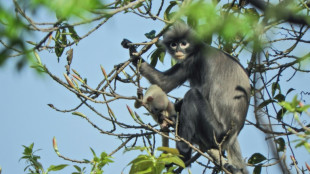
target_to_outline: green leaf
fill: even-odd
[[[305,105],[299,108],[297,108],[297,111],[300,112],[300,113],[305,111],[310,108],[310,105]]]
[[[94,162],[99,163],[100,161],[100,160],[96,155],[93,159]]]
[[[80,39],[80,38],[75,30],[73,26],[68,26],[68,29],[71,34],[70,36],[74,41],[74,42],[78,43]]]
[[[279,90],[279,95],[281,92],[280,85],[278,83],[274,82],[273,84],[272,82],[272,96],[274,96],[277,89]]]
[[[162,151],[173,154],[174,155],[180,155],[179,151],[175,148],[163,147],[158,147],[157,150]]]
[[[158,57],[155,57],[151,59],[151,61],[150,65],[154,67],[155,67],[158,61]]]
[[[101,157],[101,161],[100,166],[101,167],[105,166],[106,164],[114,162],[114,161],[110,159],[113,158],[106,153],[107,152],[102,152],[100,156]]]
[[[86,115],[82,114],[84,113],[78,112],[72,112],[73,115],[75,115],[79,116],[83,118],[87,118]]]
[[[159,59],[162,63],[163,62],[165,54],[165,50],[161,48],[157,48],[153,53],[151,56],[151,62],[150,64],[154,67],[155,67]]]
[[[138,8],[142,6],[143,5],[142,1],[141,3],[139,3],[132,8]]]
[[[258,109],[260,109],[266,106],[271,103],[275,102],[275,100],[271,99],[263,101],[260,105],[259,103]]]
[[[257,164],[267,159],[266,157],[259,153],[254,153],[250,158],[248,161],[248,163],[253,164]]]
[[[274,141],[278,144],[277,151],[280,152],[284,152],[285,148],[285,140],[283,138],[279,138]]]
[[[62,53],[63,55],[64,50],[65,49],[60,46],[62,45],[58,43],[58,42],[56,42],[55,47],[55,53],[58,58],[61,57]]]
[[[42,64],[41,61],[40,57],[36,51],[34,50],[33,52],[37,61],[37,62],[40,66]]]
[[[65,32],[66,34],[66,30],[64,27],[61,34],[61,41],[63,45],[67,45],[67,38]]]
[[[165,163],[160,162],[156,162],[155,167],[153,167],[153,172],[151,173],[161,174],[162,172],[165,168]]]
[[[198,23],[197,19],[192,16],[193,15],[188,15],[187,18],[187,23],[191,28],[195,29],[197,27]]]
[[[164,51],[162,51],[159,56],[159,60],[163,63],[164,62],[164,58],[166,54],[166,52]]]
[[[34,143],[30,144],[32,145],[28,145],[30,146],[28,147],[24,145],[23,144],[24,150],[23,154],[26,155],[30,155],[28,156],[32,155],[32,154]]]
[[[62,35],[60,31],[60,29],[58,29],[55,36],[55,53],[58,58],[61,57],[62,53],[63,55],[64,49],[61,45]]]
[[[252,16],[250,17],[256,21],[254,22],[258,22],[258,21],[260,17],[260,16],[256,9],[254,8],[247,8],[249,9],[245,9],[245,13],[250,16]]]
[[[171,66],[173,66],[178,63],[177,62],[176,60],[172,58],[171,61]]]
[[[279,121],[282,120],[283,117],[287,110],[285,108],[281,108],[277,113],[277,118]]]
[[[80,166],[75,165],[73,165],[76,170],[80,172],[83,170],[79,167]]]
[[[287,91],[286,95],[287,95],[291,92],[295,90],[294,88],[291,88]]]
[[[223,9],[227,9],[231,7],[232,5],[232,3],[227,3],[222,6]]]
[[[154,39],[155,37],[156,31],[154,30],[150,31],[149,33],[145,33],[145,36],[149,39]]]
[[[162,161],[168,164],[174,163],[175,164],[184,168],[185,168],[185,165],[183,160],[177,156],[168,156],[166,157],[161,157],[157,159],[160,161]]]
[[[277,102],[285,101],[285,96],[282,94],[278,94],[273,98],[279,101]]]
[[[96,157],[96,154],[94,150],[90,147],[90,149],[94,157]]]
[[[178,168],[178,166],[171,166],[171,168],[170,166],[165,174],[175,174],[174,170]]]
[[[51,11],[56,13],[58,19],[64,20],[69,17],[72,16],[76,16],[80,18],[85,19],[89,16],[90,16],[89,11],[95,10],[96,8],[101,7],[102,7],[102,3],[98,0],[84,1],[86,0],[52,0],[54,1],[46,0],[34,0],[30,1],[34,4],[31,5],[42,5],[47,8]]]
[[[159,59],[162,63],[163,63],[166,52],[165,49],[164,49],[161,47],[160,47],[156,49],[151,56],[151,64],[154,68],[155,67]]]
[[[153,161],[151,156],[143,155],[139,155],[139,156],[128,164],[128,165],[132,164],[130,172],[130,174],[148,173],[152,173],[153,167],[154,166]]]
[[[63,165],[58,165],[56,166],[52,165],[46,170],[49,171],[58,171],[63,169],[68,166],[67,164],[61,164]]]
[[[283,101],[281,102],[277,103],[288,111],[291,112],[294,110],[291,106],[290,103]]]
[[[128,165],[140,162],[140,161],[149,160],[151,159],[150,156],[144,155],[139,155],[138,157],[131,161]]]
[[[31,65],[30,67],[35,69],[37,71],[42,73],[46,72],[46,70],[44,66],[38,64],[36,65]]]

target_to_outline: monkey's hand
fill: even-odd
[[[124,48],[129,49],[130,53],[130,56],[134,56],[133,53],[137,53],[136,46],[130,43],[133,43],[127,39],[123,39],[123,42],[122,40],[121,44]]]
[[[123,39],[123,42],[122,40],[121,44],[124,48],[129,49],[130,54],[131,58],[131,62],[132,62],[134,66],[137,66],[138,63],[141,59],[141,62],[144,62],[144,60],[139,56],[134,55],[134,53],[137,53],[136,46],[131,44],[132,42],[127,39]]]
[[[143,88],[139,87],[137,90],[137,96],[139,100],[136,100],[134,104],[135,108],[140,108],[142,106],[143,92]]]
[[[143,88],[139,87],[137,90],[137,95],[139,99],[142,99],[143,97]]]
[[[121,44],[124,48],[128,49],[133,45],[128,45],[131,43],[133,43],[127,39],[123,39],[123,42],[122,40]]]
[[[169,125],[173,127],[175,127],[176,123],[176,115],[171,115],[168,117],[169,123]]]

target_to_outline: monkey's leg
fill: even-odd
[[[181,110],[181,108],[183,103],[183,99],[176,101],[174,105],[175,109],[176,112],[180,112]]]
[[[177,130],[178,131],[177,134],[181,137],[190,142],[193,143],[192,138],[194,136],[195,132],[196,125],[195,124],[197,117],[194,116],[192,117],[191,109],[188,108],[192,106],[190,105],[192,104],[184,102],[180,111]],[[183,161],[185,162],[189,160],[191,157],[192,150],[186,143],[181,141],[177,141],[176,144],[176,146],[180,153],[183,157]],[[189,100],[191,99],[186,99],[184,98],[185,101]],[[188,106],[185,105],[188,104]]]
[[[178,130],[178,134],[190,142],[194,142],[198,144],[203,144],[205,149],[210,149],[216,147],[216,143],[213,137],[217,137],[217,142],[222,142],[218,139],[227,132],[223,131],[223,126],[219,123],[214,114],[210,104],[204,97],[198,89],[193,88],[188,91],[184,97],[183,102],[181,107],[181,111],[179,120],[180,124]]]
[[[230,134],[229,137],[233,144],[227,147],[230,159],[228,162],[220,155],[217,145],[214,138],[214,136],[219,144],[227,132],[219,122],[214,114],[210,103],[206,100],[198,89],[193,88],[187,92],[183,100],[183,103],[181,107],[180,119],[180,124],[178,130],[178,134],[185,139],[192,143],[204,145],[202,146],[215,161],[218,165],[222,164],[230,171],[235,174],[247,173],[246,168],[241,165],[242,159],[240,151],[236,138],[236,134]],[[181,142],[177,142],[177,146],[181,154],[185,156],[184,161],[188,161],[190,158],[190,148],[186,144]],[[240,172],[239,167],[244,170]],[[237,161],[230,162],[233,160],[239,160]]]

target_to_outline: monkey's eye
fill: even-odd
[[[186,41],[182,41],[180,44],[180,47],[183,49],[187,48],[189,45],[190,44]]]
[[[177,43],[176,42],[172,42],[171,44],[170,42],[170,47],[174,49],[177,47]]]

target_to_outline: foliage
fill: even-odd
[[[34,143],[30,144],[32,145],[26,146],[23,145],[24,149],[23,155],[20,160],[26,160],[26,164],[27,162],[28,164],[24,170],[25,171],[27,171],[31,174],[47,174],[51,172],[58,172],[70,165],[65,164],[55,165],[50,165],[45,171],[43,165],[39,162],[40,156],[35,155],[34,153],[38,151],[38,150],[33,151]],[[93,159],[91,161],[84,159],[83,163],[89,164],[92,166],[90,174],[99,174],[103,173],[103,172],[102,168],[106,165],[112,162],[111,157],[104,152],[102,152],[99,158],[91,147],[91,151],[93,155]],[[81,167],[77,165],[73,165],[73,166],[76,170],[77,171],[71,173],[74,174],[82,174],[87,173],[86,171],[86,167],[81,168]],[[53,141],[53,145],[56,152],[58,156],[62,157],[58,151],[57,144],[56,145],[56,140],[54,137]]]
[[[304,89],[294,83],[288,83],[300,73],[306,74],[310,72],[305,62],[309,61],[310,51],[303,48],[309,48],[310,10],[308,1],[287,1],[271,3],[267,1],[249,0],[229,1],[177,0],[163,1],[141,0],[117,0],[112,2],[83,0],[42,0],[22,1],[12,0],[15,10],[7,9],[0,2],[0,36],[1,40],[0,55],[0,67],[11,57],[22,56],[17,65],[19,69],[29,61],[38,72],[46,74],[69,92],[75,94],[80,104],[73,109],[63,110],[59,109],[52,104],[48,105],[53,109],[60,112],[70,112],[73,116],[77,116],[86,121],[105,136],[114,136],[121,142],[115,152],[108,154],[104,152],[98,157],[92,148],[93,160],[76,161],[60,155],[54,138],[54,150],[59,157],[72,162],[90,164],[92,173],[103,173],[103,167],[112,162],[111,155],[126,146],[131,150],[141,150],[148,154],[141,154],[129,163],[131,167],[131,173],[154,173],[171,172],[175,166],[165,171],[165,165],[170,164],[183,165],[179,158],[177,153],[164,153],[155,157],[155,134],[163,135],[152,123],[148,124],[146,120],[127,106],[134,124],[130,124],[115,112],[120,106],[112,107],[112,102],[123,100],[138,100],[130,93],[124,94],[117,89],[117,84],[126,85],[137,88],[147,86],[140,82],[141,76],[138,69],[134,69],[130,66],[130,60],[121,63],[116,59],[114,69],[107,73],[102,65],[97,69],[103,72],[97,85],[90,85],[87,81],[88,74],[83,74],[72,68],[73,48],[98,29],[104,29],[103,25],[118,13],[133,14],[138,18],[160,21],[165,25],[160,31],[156,29],[144,32],[145,39],[135,45],[142,46],[139,53],[144,57],[153,44],[157,47],[150,53],[150,64],[155,67],[166,59],[166,53],[158,40],[174,21],[181,20],[189,25],[196,31],[199,38],[209,44],[237,58],[241,62],[249,76],[252,88],[252,98],[249,115],[245,127],[255,128],[259,131],[265,133],[270,141],[271,150],[262,152],[254,152],[249,158],[248,162],[253,168],[253,173],[261,173],[263,168],[271,166],[279,166],[283,173],[290,173],[292,169],[287,166],[293,166],[298,173],[306,173],[309,168],[307,163],[297,163],[304,158],[296,155],[294,151],[304,148],[310,154],[309,135],[309,117],[308,110],[310,106],[302,103],[302,96],[296,94]],[[28,147],[24,146],[25,151],[22,157],[29,165],[24,169],[31,173],[45,173],[61,170],[68,165],[52,165],[45,170],[39,161],[40,156],[34,155],[33,144]],[[39,56],[44,52],[54,54],[55,60],[62,64],[59,60],[66,54],[67,60],[65,64],[66,72],[60,75],[51,71],[53,67],[45,63],[46,59]],[[106,125],[100,127],[79,109],[83,106],[103,120]],[[44,22],[38,22],[35,17],[41,10],[48,11],[51,16]],[[201,165],[204,169],[219,172],[216,164]],[[44,33],[38,40],[33,37],[26,41],[24,36],[36,35]],[[74,165],[78,173],[85,173],[86,168]],[[79,32],[78,27],[87,25],[88,33]],[[171,130],[176,142],[182,140]],[[107,125],[112,125],[111,130],[107,130]],[[106,106],[106,110],[102,110],[102,105]],[[143,144],[138,144],[139,140],[143,140]],[[177,62],[171,60],[172,66]],[[296,148],[291,146],[292,141]],[[24,11],[21,7],[27,7]]]
[[[31,0],[31,6],[34,7],[43,6],[41,7],[47,8],[52,12],[56,13],[58,19],[65,19],[72,16],[76,16],[82,18],[86,18],[89,12],[98,8],[104,8],[99,0],[56,0],[52,1],[46,0]],[[74,8],[71,7],[75,6],[74,7]]]
[[[168,174],[172,174],[174,169],[178,168],[169,164],[173,164],[172,163],[184,168],[185,168],[185,164],[184,163],[179,157],[180,155],[177,149],[162,147],[157,148],[157,150],[165,151],[167,153],[162,153],[157,157],[155,156],[156,152],[156,150],[154,156],[151,152],[151,149],[147,147],[133,147],[135,148],[130,148],[125,151],[140,150],[141,152],[145,151],[148,153],[145,155],[140,155],[129,163],[128,165],[132,165],[131,166],[130,174],[143,173],[158,174],[162,173],[165,170],[166,166],[170,166],[165,173]]]
[[[0,4],[0,41],[2,46],[4,47],[0,47],[0,66],[3,66],[5,62],[9,56],[16,57],[14,56],[25,55],[22,59],[20,59],[16,65],[17,70],[21,70],[21,69],[25,64],[27,62],[26,45],[24,41],[20,36],[24,36],[23,35],[28,33],[26,25],[20,18],[16,18],[11,12],[3,7],[2,2]],[[13,55],[10,54],[13,52],[17,53]]]
[[[287,112],[288,115],[289,113],[293,114],[294,118],[297,122],[305,131],[296,130],[292,128],[289,128],[288,131],[289,131],[296,135],[300,138],[296,140],[293,141],[298,144],[295,146],[296,148],[302,146],[307,149],[307,150],[310,154],[310,131],[309,124],[307,125],[305,125],[301,122],[300,117],[300,116],[304,111],[309,117],[310,115],[307,111],[308,108],[310,108],[310,105],[305,105],[299,100],[297,100],[297,96],[295,96],[291,102],[289,102],[283,101],[279,103]]]
[[[22,159],[27,161],[25,162],[29,164],[29,165],[25,167],[24,171],[27,171],[32,174],[47,174],[50,172],[60,171],[61,170],[68,166],[69,165],[64,164],[58,165],[52,165],[45,170],[44,169],[42,164],[38,161],[40,158],[41,157],[34,154],[34,153],[39,150],[33,150],[34,144],[33,142],[32,144],[28,146],[29,147],[23,145],[24,149],[23,155],[20,160]]]

